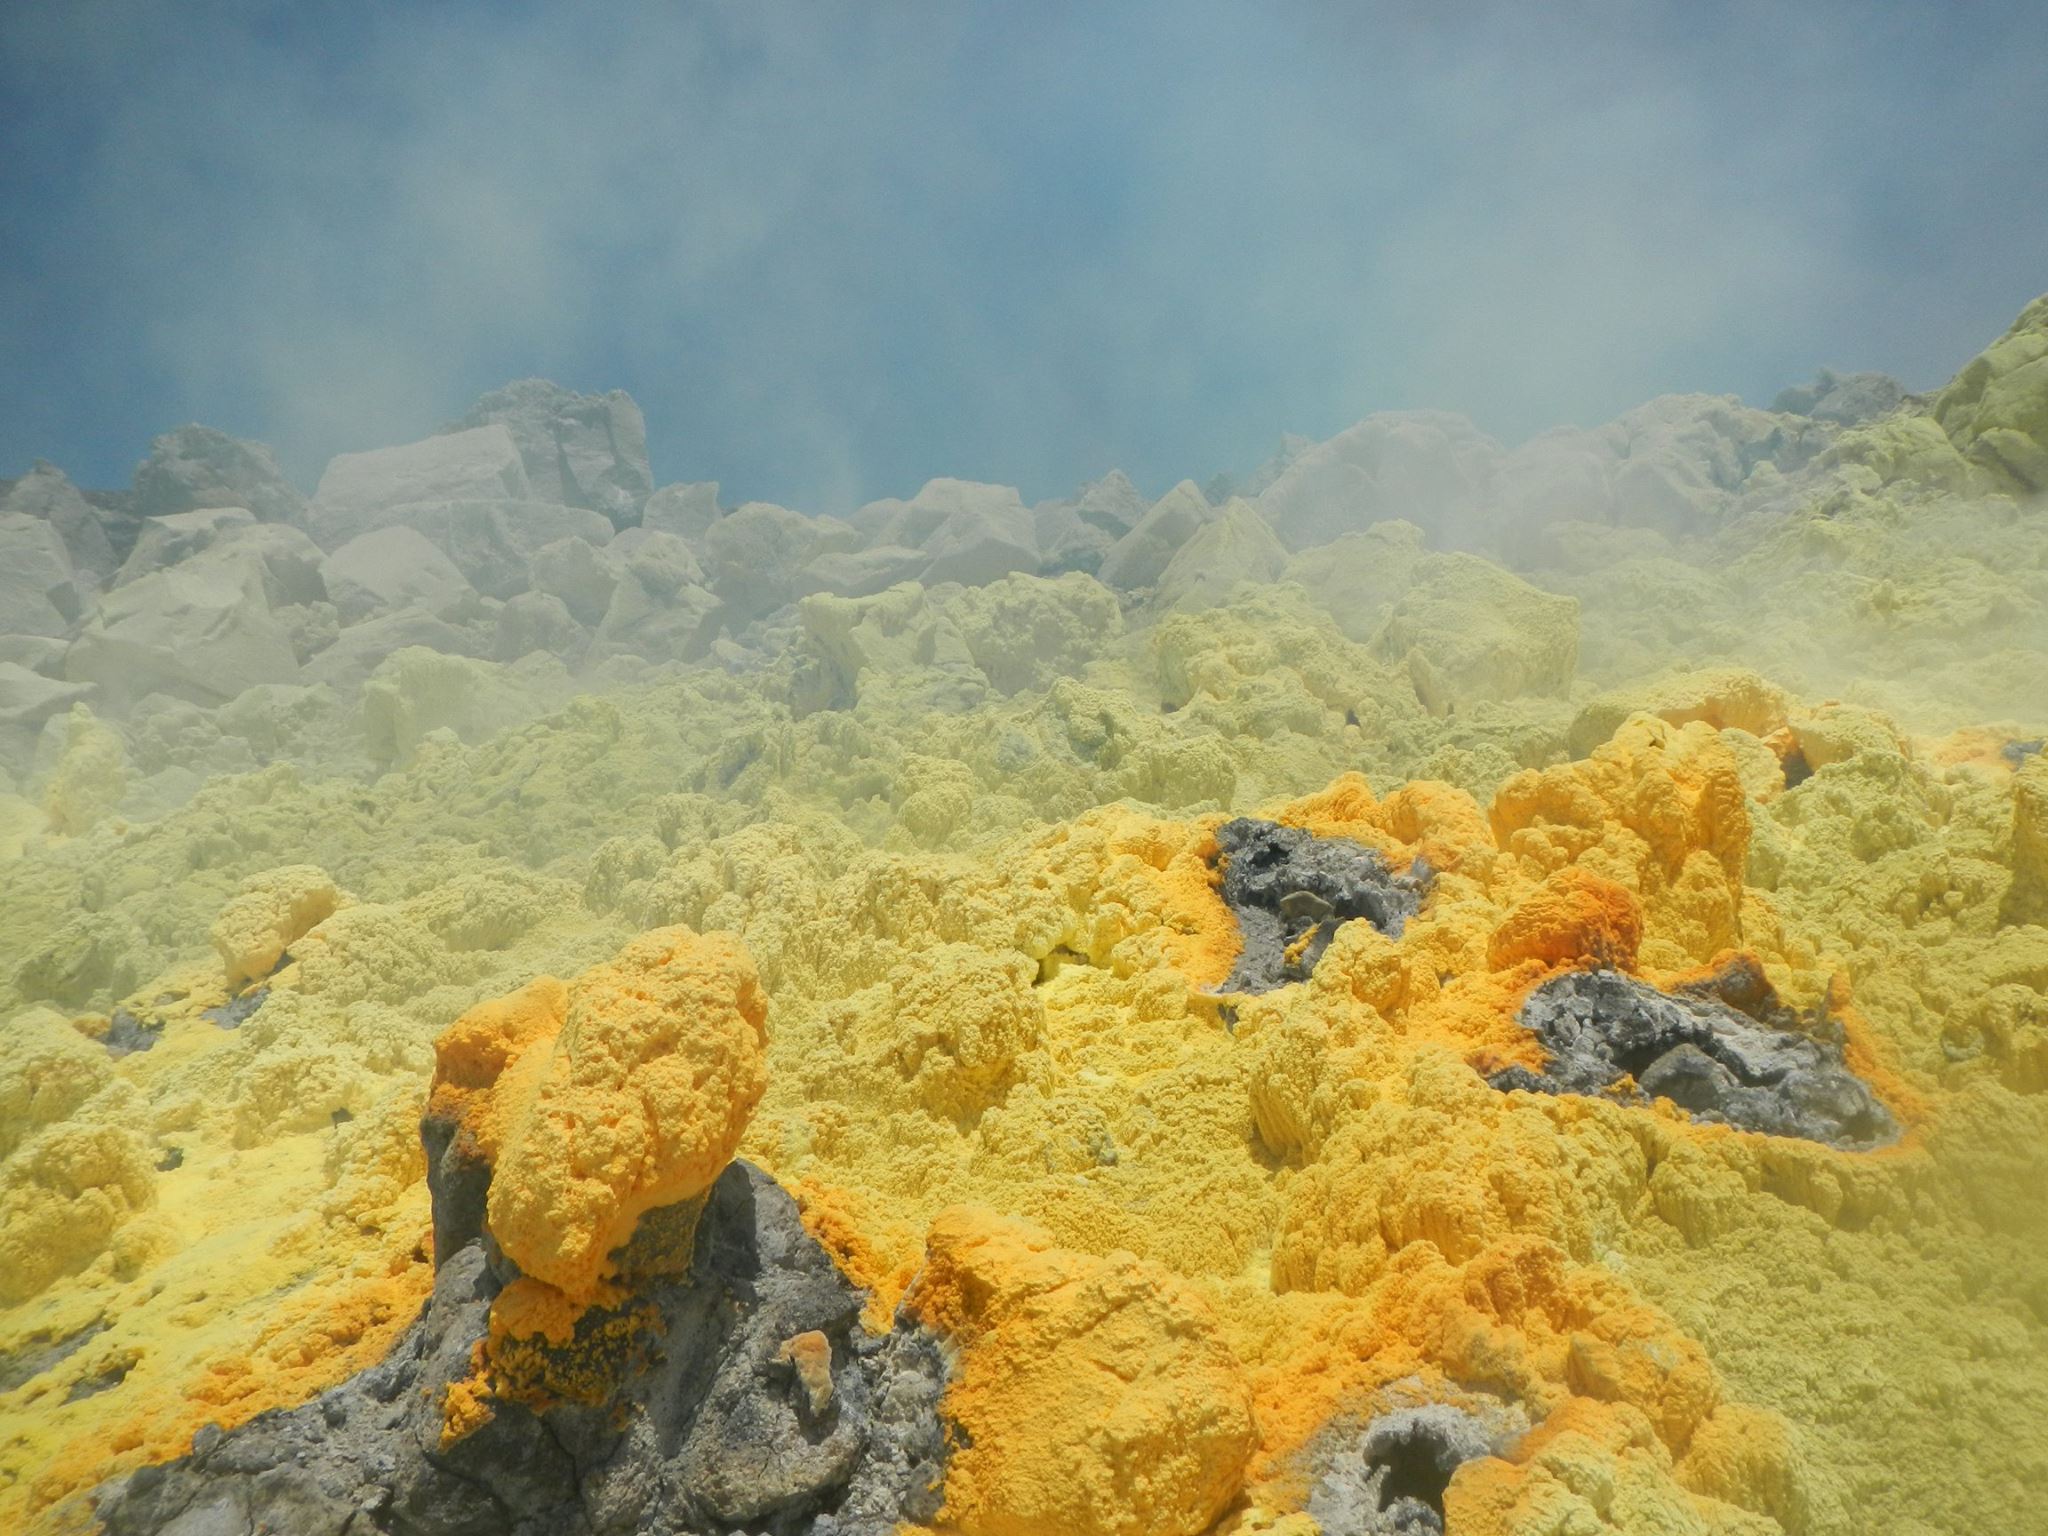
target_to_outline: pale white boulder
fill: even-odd
[[[1219,605],[1242,581],[1265,583],[1277,580],[1289,563],[1289,553],[1249,501],[1234,497],[1221,510],[1218,518],[1201,526],[1176,553],[1158,580],[1153,600],[1160,606],[1183,611],[1202,611]]]
[[[701,539],[713,524],[723,515],[718,501],[719,485],[716,481],[673,484],[656,491],[642,507],[641,527],[671,533],[693,543]]]
[[[1497,514],[1502,448],[1462,416],[1446,412],[1416,411],[1376,414],[1294,458],[1257,500],[1258,512],[1292,551],[1310,548],[1381,521],[1398,518],[1416,523],[1434,543],[1469,547],[1486,542]]]
[[[155,691],[201,704],[222,704],[252,685],[298,682],[299,670],[290,635],[274,614],[265,589],[266,565],[258,558],[200,558],[142,576],[106,594],[65,656],[65,676],[72,681],[98,684],[103,700],[122,706]]]
[[[327,556],[321,568],[328,596],[335,605],[344,624],[354,624],[375,614],[413,607],[443,617],[475,601],[475,590],[447,555],[423,534],[405,526],[392,526],[356,536]]]
[[[112,585],[123,585],[150,573],[168,568],[217,546],[231,535],[256,525],[257,520],[252,511],[238,506],[218,506],[147,518],[143,523],[134,546],[115,575]]]
[[[1012,573],[1035,573],[1040,565],[1035,520],[1013,488],[960,481],[934,481],[920,493],[920,501],[940,490],[937,499],[952,508],[921,545],[930,559],[920,579],[928,586],[950,581],[978,587]]]
[[[654,490],[649,464],[643,413],[631,396],[618,389],[599,395],[583,395],[541,378],[519,380],[482,396],[467,415],[447,430],[452,433],[500,424],[512,435],[535,499],[595,510],[620,526],[634,522]]]
[[[1154,587],[1178,550],[1202,527],[1218,518],[1219,512],[1192,481],[1184,480],[1167,492],[1105,555],[1095,575],[1106,585],[1126,591]]]
[[[450,655],[478,655],[490,647],[489,637],[475,626],[459,626],[415,606],[375,617],[341,630],[335,640],[304,663],[303,680],[310,684],[324,684],[347,699],[387,657],[414,645]]]
[[[0,513],[0,633],[57,636],[70,632],[71,620],[64,608],[76,601],[75,574],[70,556],[56,527],[48,520],[25,513]]]
[[[121,564],[101,513],[57,466],[38,458],[28,474],[17,480],[0,501],[0,512],[20,512],[46,520],[56,529],[76,570],[103,584]]]
[[[798,597],[819,593],[851,598],[870,596],[917,577],[929,561],[923,550],[883,544],[855,551],[833,551],[813,557],[797,575],[796,588]]]
[[[329,463],[304,514],[308,530],[323,547],[332,549],[360,534],[396,522],[414,522],[406,511],[423,503],[468,499],[522,501],[536,499],[512,432],[499,422],[396,447],[338,455]]]

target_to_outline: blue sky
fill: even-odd
[[[153,434],[190,419],[269,442],[308,487],[331,453],[418,438],[503,380],[536,373],[582,389],[627,388],[644,406],[657,479],[720,479],[727,495],[837,511],[946,473],[1019,485],[1034,500],[1121,465],[1148,489],[1258,463],[1285,430],[1325,437],[1374,409],[1456,408],[1509,441],[1556,423],[1594,424],[1660,391],[1733,392],[1760,403],[1820,365],[1882,369],[1931,388],[2048,286],[2048,43],[2038,2],[1857,4],[1138,4],[539,4],[74,0],[6,7],[0,37],[0,475],[49,457],[88,485],[122,485]]]

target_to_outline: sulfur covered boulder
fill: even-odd
[[[954,1343],[959,1361],[943,1407],[956,1428],[957,1448],[947,1470],[943,1524],[965,1536],[1192,1536],[1209,1528],[1237,1494],[1256,1438],[1248,1383],[1204,1300],[1169,1271],[1124,1253],[1098,1258],[1057,1248],[1047,1233],[976,1207],[954,1207],[935,1219],[906,1311]]]
[[[1533,960],[1548,966],[1587,964],[1625,969],[1633,967],[1642,936],[1642,915],[1636,898],[1626,887],[1575,865],[1552,873],[1536,891],[1522,900],[1496,929],[1488,942],[1488,962],[1500,971]]]
[[[2048,915],[2048,758],[2037,754],[2013,777],[2013,805],[2011,825],[2012,865],[2015,876],[2013,903],[2018,911],[2035,914],[2034,921]]]
[[[363,745],[371,761],[381,767],[403,767],[413,762],[431,735],[444,731],[465,742],[479,742],[497,731],[521,725],[550,708],[567,690],[567,671],[550,657],[529,655],[511,667],[466,656],[444,654],[427,646],[407,646],[382,659],[362,685],[360,713]]]
[[[344,900],[331,878],[317,866],[301,864],[276,868],[250,878],[236,896],[224,905],[212,926],[210,936],[232,989],[270,975],[291,945],[334,913]]]
[[[1010,1079],[1022,1054],[1040,1045],[1044,1028],[1044,1008],[1030,985],[1036,969],[1022,954],[996,955],[967,944],[947,944],[898,966],[888,978],[893,999],[883,1049],[919,1100],[939,1113],[969,1115],[991,1102]]]
[[[1417,562],[1413,578],[1369,646],[1378,659],[1406,667],[1420,701],[1435,715],[1460,714],[1482,700],[1503,700],[1529,694],[1563,695],[1578,665],[1579,600],[1540,590],[1498,566],[1470,554],[1430,555]]]
[[[1344,534],[1330,543],[1295,556],[1286,567],[1283,578],[1304,588],[1319,607],[1325,610],[1347,638],[1365,645],[1375,638],[1393,605],[1408,587],[1417,567],[1429,558],[1421,529],[1404,520],[1380,522],[1361,532]]]
[[[449,1230],[453,1186],[479,1158],[489,1169],[487,1202],[481,1214],[497,1245],[521,1272],[578,1305],[597,1300],[647,1212],[700,1202],[729,1160],[765,1087],[765,1001],[751,961],[733,939],[670,927],[650,932],[567,984],[548,977],[460,1019],[437,1043],[437,1071],[428,1116],[444,1124],[443,1146],[428,1145],[438,1164],[437,1242],[444,1253],[470,1234]]]
[[[133,1215],[155,1204],[155,1177],[144,1138],[133,1129],[134,1092],[115,1077],[104,1047],[83,1037],[53,1013],[35,1010],[0,1026],[0,1306],[10,1306],[38,1295],[54,1281],[99,1257]]]
[[[2048,491],[2048,294],[2032,302],[2003,337],[1967,365],[1935,399],[1931,412],[1952,440],[1976,462],[1994,471],[2010,485],[2024,492]]]
[[[1016,573],[963,593],[946,607],[965,639],[970,653],[996,690],[1004,695],[1046,686],[1057,676],[1077,674],[1124,630],[1117,597],[1097,581],[1076,571],[1052,579]]]

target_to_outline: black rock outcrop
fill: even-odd
[[[1222,897],[1237,919],[1243,939],[1243,953],[1222,991],[1249,993],[1263,992],[1308,977],[1341,923],[1362,918],[1390,936],[1398,936],[1407,919],[1419,910],[1431,873],[1420,861],[1405,873],[1393,873],[1380,853],[1348,838],[1320,837],[1307,831],[1253,818],[1236,818],[1217,829]]]
[[[229,1433],[203,1430],[186,1458],[140,1470],[94,1496],[105,1536],[208,1536],[273,1531],[308,1536],[756,1536],[885,1536],[904,1521],[929,1521],[939,1502],[944,1443],[938,1408],[946,1373],[935,1339],[906,1321],[886,1336],[867,1335],[857,1320],[863,1298],[804,1229],[792,1199],[761,1171],[736,1161],[716,1183],[696,1228],[694,1260],[683,1278],[635,1290],[634,1346],[622,1354],[614,1387],[599,1401],[557,1401],[540,1410],[496,1399],[482,1425],[443,1444],[445,1389],[469,1377],[499,1283],[482,1239],[442,1262],[428,1306],[384,1361],[299,1408],[270,1412]],[[813,1357],[830,1365],[806,1380],[784,1345],[812,1334]]]
[[[1672,994],[1612,970],[1575,971],[1552,979],[1531,992],[1518,1017],[1543,1042],[1549,1061],[1541,1073],[1513,1066],[1488,1078],[1494,1087],[1550,1093],[1609,1094],[1625,1079],[1633,1079],[1636,1099],[1667,1098],[1697,1119],[1859,1151],[1889,1143],[1900,1134],[1895,1118],[1845,1065],[1840,1028],[1821,1014],[1804,1018],[1783,1007],[1753,961],[1733,964],[1703,984]]]
[[[1519,1411],[1504,1406],[1483,1415],[1449,1403],[1427,1403],[1380,1412],[1355,1433],[1326,1432],[1310,1454],[1319,1467],[1306,1508],[1325,1536],[1444,1536],[1444,1496],[1454,1472],[1467,1461],[1502,1453],[1528,1424]]]

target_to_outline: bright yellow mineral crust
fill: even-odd
[[[616,1263],[649,1212],[690,1204],[737,1154],[795,1194],[807,1228],[869,1296],[864,1325],[933,1329],[951,1366],[942,1529],[979,1536],[1301,1536],[1332,1439],[1416,1401],[1517,1413],[1529,1428],[1455,1471],[1442,1498],[1452,1536],[1844,1536],[2025,1531],[2048,1474],[2048,766],[2048,650],[2044,300],[1943,392],[1831,437],[1810,496],[1716,531],[1556,524],[1518,576],[1428,551],[1419,529],[1389,522],[1278,561],[1240,505],[1160,589],[1119,597],[1076,573],[805,600],[775,666],[625,671],[551,715],[492,733],[439,727],[423,694],[401,763],[366,779],[245,763],[151,819],[114,813],[141,766],[88,710],[52,721],[48,769],[0,796],[0,1529],[90,1531],[87,1489],[373,1365],[416,1315],[433,1282],[421,1107],[450,1116],[493,1171],[487,1220],[523,1277],[502,1293],[475,1373],[440,1404],[449,1436],[474,1431],[501,1397],[592,1399],[648,1339]],[[1847,1061],[1901,1125],[1898,1142],[1866,1153],[1695,1121],[1670,1102],[1497,1091],[1488,1076],[1545,1059],[1518,1010],[1546,979],[1594,964],[1667,988],[1738,973],[1842,1031]],[[1216,886],[1217,826],[1239,813],[1362,842],[1429,888],[1398,936],[1346,922],[1304,982],[1225,997],[1240,938]],[[796,1344],[777,1377],[815,1393]],[[1204,511],[1191,485],[1162,503],[1172,518]]]
[[[686,929],[662,929],[637,938],[614,960],[583,973],[566,990],[558,1033],[510,1061],[484,1115],[479,1137],[494,1166],[486,1220],[499,1245],[527,1277],[549,1284],[576,1303],[596,1300],[614,1251],[625,1245],[645,1211],[701,1196],[730,1160],[765,1085],[764,1040],[765,1000],[746,952],[724,935],[700,937]]]

